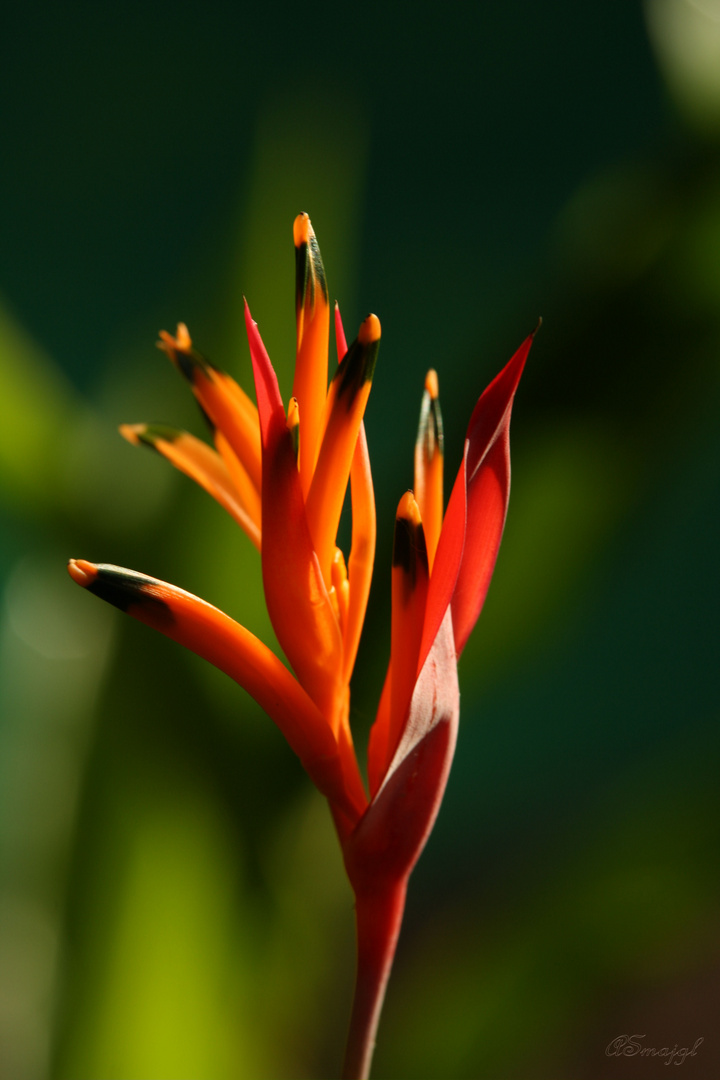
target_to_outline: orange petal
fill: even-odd
[[[391,661],[392,674],[390,723],[387,748],[390,755],[394,752],[404,726],[418,672],[418,659],[426,607],[429,580],[427,554],[422,523],[418,507],[412,494],[408,492],[400,500],[396,520],[393,551],[392,590]]]
[[[336,536],[358,435],[370,391],[380,340],[380,323],[376,316],[370,314],[362,324],[357,338],[349,348],[331,383],[326,405],[326,424],[317,464],[307,499],[307,521],[325,581],[329,583]]]
[[[437,373],[432,369],[427,374],[422,401],[418,434],[415,447],[414,474],[414,493],[421,513],[428,553],[428,560],[431,571],[442,526],[443,512],[443,459],[444,451],[442,419],[439,402]]]
[[[337,732],[341,723],[343,695],[342,672],[342,640],[340,630],[309,534],[291,433],[288,428],[275,374],[257,328],[246,305],[246,322],[254,370],[262,439],[263,464],[262,523],[263,533],[262,562],[264,589],[270,618],[278,638],[299,680]]]
[[[302,424],[300,435],[299,464],[303,494],[307,497],[316,463],[321,439],[323,412],[327,389],[329,325],[329,306],[325,272],[318,244],[308,214],[302,213],[294,221],[294,236],[296,263],[297,356],[293,388],[293,395],[298,401]]]
[[[336,547],[331,569],[332,587],[336,595],[338,607],[338,618],[342,631],[347,623],[348,600],[349,588],[347,570],[343,553],[341,549]]]
[[[214,439],[217,450],[224,463],[233,485],[242,504],[246,509],[255,525],[259,538],[261,534],[261,498],[260,491],[256,488],[247,471],[220,430],[216,429],[214,433]]]
[[[372,477],[364,425],[361,422],[351,467],[352,535],[348,571],[349,592],[347,617],[344,628],[343,644],[344,650],[343,675],[344,681],[349,681],[354,667],[366,612],[373,572],[376,542],[376,513]]]
[[[292,437],[293,447],[297,458],[299,454],[299,406],[296,398],[292,396],[288,404],[287,417],[287,425]]]
[[[365,616],[373,572],[376,542],[376,514],[373,484],[364,423],[361,423],[353,457],[350,476],[352,507],[352,538],[348,571],[349,577],[349,600],[347,621],[344,630],[344,680],[349,681],[353,671]],[[339,308],[336,301],[335,308],[335,331],[338,362],[342,362],[347,352],[347,344]]]
[[[360,797],[356,787],[350,792],[346,787],[338,746],[329,725],[297,681],[274,654],[252,634],[225,614],[195,596],[165,582],[118,567],[71,559],[67,570],[76,582],[117,607],[195,652],[226,673],[248,691],[280,728],[315,784],[343,813],[356,820],[364,810],[364,797]]]
[[[213,366],[193,348],[185,324],[179,324],[176,338],[162,330],[158,344],[190,383],[198,403],[213,427],[221,431],[249,475],[258,492],[261,488],[261,457],[258,415],[256,407],[238,384],[228,375]]]
[[[126,424],[119,427],[120,432],[132,445],[145,445],[155,450],[181,471],[192,478],[222,505],[240,525],[259,550],[261,543],[259,513],[255,513],[255,502],[260,503],[250,484],[246,493],[238,490],[221,456],[205,443],[186,432],[166,427],[141,424],[133,425]]]

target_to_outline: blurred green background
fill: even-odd
[[[4,13],[0,70],[0,589],[0,1075],[9,1080],[226,1080],[336,1076],[353,989],[352,899],[326,809],[272,724],[236,686],[190,654],[83,593],[64,574],[68,555],[112,562],[165,578],[217,604],[270,641],[255,550],[219,507],[160,459],[127,446],[115,433],[118,422],[159,421],[203,432],[189,392],[154,346],[158,330],[184,320],[203,352],[251,385],[240,298],[245,293],[288,394],[294,353],[292,218],[310,212],[349,336],[369,309],[381,316],[384,340],[366,421],[378,502],[379,544],[370,612],[353,687],[353,726],[361,747],[374,714],[389,646],[389,570],[394,506],[412,479],[412,448],[425,369],[439,369],[450,485],[474,399],[543,315],[513,417],[513,488],[506,536],[485,610],[461,664],[462,715],[459,746],[440,820],[412,879],[407,914],[379,1037],[374,1077],[551,1080],[662,1076],[662,1060],[606,1057],[604,1048],[619,1034],[643,1033],[645,1046],[701,1045],[682,1075],[720,1076],[720,732],[718,710],[720,295],[720,3],[716,0],[533,0],[262,7],[220,0],[58,5],[30,0]]]

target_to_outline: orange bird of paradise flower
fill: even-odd
[[[414,491],[402,495],[396,516],[392,574],[391,656],[367,755],[369,793],[363,783],[349,725],[350,683],[367,606],[375,552],[376,518],[371,472],[363,421],[380,342],[380,321],[369,314],[348,348],[337,305],[334,310],[338,365],[328,387],[329,300],[324,267],[310,219],[304,212],[295,219],[297,353],[293,392],[286,411],[273,368],[246,302],[245,315],[254,375],[257,407],[231,377],[213,366],[194,349],[186,326],[180,324],[174,337],[163,331],[159,344],[188,382],[212,430],[214,447],[181,430],[143,425],[122,425],[121,432],[131,443],[149,445],[208,491],[236,520],[261,553],[263,584],[270,619],[292,671],[261,641],[223,612],[178,587],[133,571],[79,559],[69,561],[69,574],[80,585],[210,661],[249,692],[279,727],[315,785],[328,799],[356,900],[358,957],[355,993],[343,1077],[368,1077],[380,1011],[400,929],[408,879],[437,817],[455,748],[459,711],[457,660],[480,613],[492,575],[505,522],[510,486],[509,426],[513,399],[533,339],[531,334],[478,400],[468,427],[461,464],[443,514],[443,434],[436,372],[426,377],[414,462]],[[348,560],[335,542],[348,482],[351,490],[352,528]]]

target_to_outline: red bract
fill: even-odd
[[[368,749],[369,797],[362,781],[349,724],[350,682],[367,605],[375,546],[375,505],[363,420],[379,346],[380,320],[369,314],[348,349],[336,307],[337,369],[328,387],[329,304],[324,268],[308,216],[295,219],[297,358],[293,397],[285,409],[272,365],[246,304],[246,321],[254,374],[257,408],[237,384],[195,351],[182,323],[174,338],[163,332],[160,344],[187,379],[213,431],[214,448],[182,431],[128,424],[120,429],[132,443],[149,445],[203,486],[234,517],[261,552],[263,583],[269,615],[292,672],[256,637],[221,611],[173,585],[118,567],[71,559],[68,569],[76,582],[209,660],[247,690],[279,726],[314,783],[329,801],[357,904],[358,973],[344,1077],[367,1077],[381,1005],[400,927],[408,878],[437,816],[455,748],[459,710],[457,660],[480,613],[495,564],[506,516],[510,481],[509,430],[512,402],[533,337],[527,339],[479,399],[469,424],[461,465],[443,517],[443,439],[436,373],[428,373],[415,452],[415,493],[405,493],[398,508],[393,555],[391,651],[390,663]],[[348,482],[352,490],[352,536],[348,561],[335,541]]]

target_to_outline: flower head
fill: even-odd
[[[271,362],[246,303],[245,315],[254,375],[257,407],[233,379],[196,352],[186,327],[180,323],[174,337],[163,331],[159,344],[188,382],[212,430],[214,447],[187,433],[164,427],[122,425],[121,432],[131,443],[150,446],[206,489],[235,519],[261,553],[263,584],[270,619],[292,671],[250,632],[216,608],[171,584],[114,566],[71,559],[68,570],[76,582],[209,660],[245,688],[278,725],[313,781],[329,801],[358,903],[360,964],[356,1013],[362,1011],[363,940],[374,980],[370,1016],[354,1025],[374,1028],[397,932],[406,883],[438,812],[455,746],[459,709],[457,660],[480,613],[493,571],[506,516],[510,482],[509,427],[513,399],[532,340],[529,336],[480,398],[470,420],[460,467],[443,514],[443,433],[436,372],[426,377],[415,456],[415,488],[401,497],[396,517],[392,575],[391,657],[368,749],[369,796],[360,775],[349,723],[349,688],[367,605],[375,550],[376,519],[371,471],[363,423],[380,342],[380,321],[369,314],[348,348],[337,306],[334,321],[339,363],[328,386],[329,296],[320,251],[307,213],[295,219],[297,351],[293,395],[285,408]],[[352,529],[348,559],[337,545],[338,526],[348,483],[351,491]],[[367,1029],[347,1075],[358,1075],[369,1067]],[[377,896],[385,896],[384,912],[395,912],[379,942]],[[366,902],[374,913],[361,930]]]

